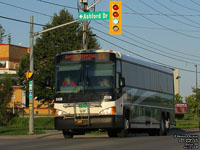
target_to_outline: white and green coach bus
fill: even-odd
[[[167,135],[169,129],[175,125],[174,114],[174,91],[173,70],[151,63],[145,62],[112,50],[101,50],[79,50],[61,53],[56,56],[56,76],[55,99],[54,107],[55,109],[55,129],[62,130],[65,138],[71,138],[75,135],[85,134],[86,132],[98,130],[108,131],[109,137],[125,137],[130,132],[146,132],[150,135]]]

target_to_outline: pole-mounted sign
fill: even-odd
[[[109,12],[79,12],[78,15],[78,19],[79,21],[90,20],[109,20]]]

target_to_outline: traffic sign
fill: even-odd
[[[82,21],[87,20],[109,20],[109,12],[79,12],[78,15],[78,20]]]
[[[27,80],[33,77],[33,73],[31,72],[26,72],[26,76]]]
[[[33,82],[31,80],[29,83],[29,88],[31,86],[32,87]]]

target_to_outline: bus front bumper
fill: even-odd
[[[82,129],[88,129],[92,130],[103,129],[111,129],[115,128],[115,129],[124,127],[123,126],[123,116],[119,116],[114,115],[110,116],[90,116],[90,118],[79,119],[69,118],[59,117],[55,117],[54,123],[55,125],[55,129],[60,130],[65,130]]]

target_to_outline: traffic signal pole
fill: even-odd
[[[83,21],[83,49],[86,50],[88,49],[88,21],[86,20],[87,21]],[[85,12],[89,11],[87,10],[88,6],[88,1],[83,3],[84,5],[83,11]]]
[[[56,29],[61,27],[66,26],[73,23],[78,22],[79,22],[79,20],[75,20],[71,22],[66,23],[61,25],[44,30],[43,30],[39,32],[34,33],[33,27],[34,21],[34,19],[32,15],[30,18],[30,68],[29,68],[31,73],[34,74],[34,51],[33,46],[34,40],[34,36],[36,36],[43,33]],[[32,79],[29,79],[29,134],[34,134],[34,77],[30,78]]]
[[[30,114],[29,119],[29,134],[33,134],[34,132],[34,78],[31,78],[33,79],[29,81],[29,116]],[[33,48],[34,37],[33,32],[34,32],[33,29],[33,21],[34,19],[32,15],[30,18],[30,72],[34,73],[34,63]]]

